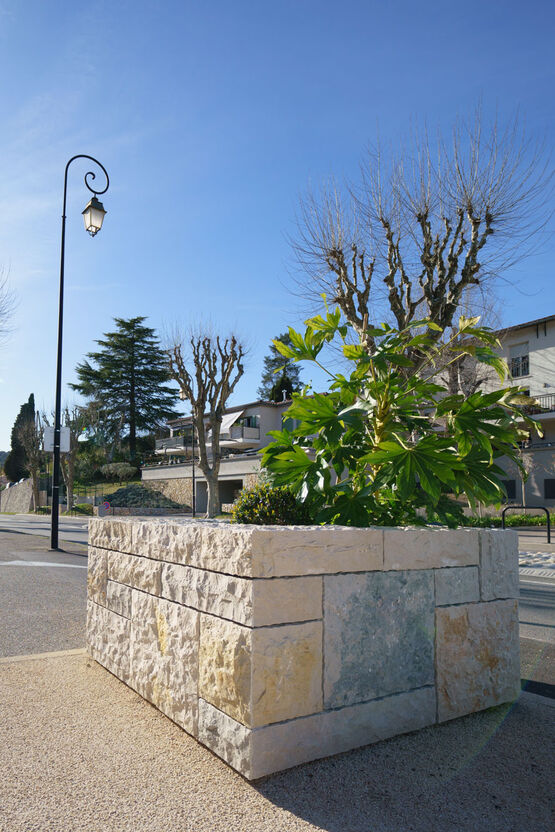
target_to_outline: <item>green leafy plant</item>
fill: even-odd
[[[452,395],[437,381],[438,371],[468,353],[478,362],[490,365],[503,381],[508,367],[493,349],[498,343],[493,331],[478,326],[479,319],[461,317],[453,336],[438,338],[438,325],[428,320],[415,321],[406,330],[396,330],[385,324],[378,328],[366,328],[358,343],[348,343],[350,325],[342,322],[339,309],[325,314],[308,319],[304,335],[290,329],[290,344],[275,342],[276,347],[287,360],[313,362],[326,371],[330,379],[330,389],[323,395],[307,389],[295,396],[284,417],[296,421],[296,428],[271,432],[274,441],[264,449],[262,463],[274,485],[286,485],[304,502],[316,522],[358,526],[439,523],[455,526],[463,522],[463,497],[472,505],[501,503],[505,496],[501,479],[506,475],[496,462],[503,455],[520,466],[517,443],[525,437],[519,423],[536,426],[520,408],[532,401],[517,386],[468,396]],[[332,372],[321,363],[320,354],[325,344],[339,340],[351,373]]]
[[[81,503],[73,506],[73,513],[81,515],[93,516],[93,508],[92,504],[86,503]]]
[[[246,488],[242,490],[233,507],[231,521],[232,523],[274,525],[304,525],[311,522],[308,504],[300,502],[288,487],[282,486],[273,487],[266,483],[262,483],[250,488]]]

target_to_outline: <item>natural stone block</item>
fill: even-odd
[[[195,608],[252,627],[311,620],[322,617],[322,577],[305,577],[267,580],[263,579],[252,580],[181,565],[167,563],[162,565],[161,580],[161,596]]]
[[[474,565],[479,564],[479,540],[480,530],[471,529],[417,528],[384,528],[384,570],[424,569]]]
[[[108,581],[106,592],[106,605],[109,609],[126,618],[131,618],[132,595],[132,591],[131,587],[112,581]]]
[[[322,708],[322,623],[318,622],[286,625],[252,630],[212,616],[203,615],[201,620],[199,664],[199,695],[222,711],[248,727],[267,724],[316,712]]]
[[[129,521],[117,520],[109,518],[89,518],[89,544],[92,546],[116,551],[129,553],[134,551],[132,538],[133,530],[133,521]]]
[[[520,683],[518,603],[514,599],[436,609],[436,622],[437,626],[436,647],[438,718],[442,721],[511,701],[518,695]]]
[[[251,750],[252,730],[216,708],[203,699],[199,697],[198,708],[198,740],[237,771],[248,779],[252,779],[252,754]]]
[[[106,550],[97,548],[93,546],[88,546],[88,569],[87,580],[88,598],[98,604],[106,606],[106,592],[108,576],[107,559],[107,554]]]
[[[201,615],[199,657],[199,695],[244,725],[251,726],[251,710],[252,630],[234,623],[206,615]]]
[[[198,661],[199,613],[175,603],[153,597],[147,594],[132,590],[131,665],[131,685],[146,699],[190,733],[197,736]]]
[[[134,553],[151,559],[169,561],[179,563],[186,563],[190,558],[195,533],[193,524],[164,520],[134,522],[133,541]]]
[[[481,539],[481,597],[484,601],[496,599],[511,598],[519,598],[518,543],[518,533],[514,530],[484,530]]]
[[[324,652],[325,661],[324,700],[326,708],[340,707],[424,686],[434,682],[434,593],[433,574],[431,570],[327,576],[324,580],[324,621],[325,625]]]
[[[397,735],[420,729],[434,723],[436,710],[435,692],[432,686],[378,700],[251,730],[203,700],[199,699],[199,740],[249,780],[255,779],[306,762],[339,753]]]
[[[161,590],[161,566],[160,562],[143,557],[117,552],[108,552],[108,579],[158,596]]]
[[[453,567],[435,570],[435,580],[436,606],[441,606],[475,602],[480,601],[479,572],[478,567]]]
[[[87,641],[89,654],[109,671],[128,684],[130,679],[130,650],[131,624],[130,620],[118,615],[110,610],[89,600],[87,607]]]

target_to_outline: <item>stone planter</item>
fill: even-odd
[[[519,692],[518,576],[517,535],[515,531],[425,528],[262,527],[179,520],[105,519],[90,520],[88,634],[90,655],[247,778],[253,779],[302,763],[513,700]]]

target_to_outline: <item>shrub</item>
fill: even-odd
[[[73,508],[73,512],[79,514],[83,515],[92,516],[93,514],[93,508],[92,504],[86,503],[82,503],[80,504],[76,504]]]
[[[231,522],[245,524],[282,525],[305,525],[311,522],[311,517],[307,505],[300,502],[288,487],[282,486],[273,487],[264,483],[250,488],[246,488],[242,490],[232,509]]]
[[[479,319],[462,317],[450,338],[431,320],[415,321],[405,330],[396,330],[386,324],[356,333],[350,325],[342,323],[340,309],[307,320],[305,335],[290,329],[290,344],[274,342],[286,360],[314,362],[329,374],[330,390],[322,395],[305,388],[283,415],[295,427],[269,433],[275,440],[263,450],[262,466],[269,472],[274,485],[285,485],[307,504],[315,522],[357,526],[443,523],[453,527],[464,523],[462,497],[466,497],[470,506],[500,504],[506,497],[502,481],[505,474],[496,461],[505,456],[522,470],[518,444],[526,434],[519,423],[537,428],[521,409],[531,401],[518,386],[485,393],[478,391],[469,396],[453,395],[437,380],[438,372],[469,354],[476,362],[491,366],[504,382],[509,368],[493,349],[500,343],[492,330],[477,327]],[[334,372],[321,364],[320,353],[325,345],[338,340],[351,373]]]
[[[177,508],[184,509],[183,506],[164,496],[161,492],[149,489],[137,483],[119,489],[106,497],[112,507],[151,508]]]
[[[138,470],[136,467],[125,462],[119,463],[110,463],[101,466],[100,470],[102,474],[106,479],[111,480],[127,481],[134,478],[138,474]]]

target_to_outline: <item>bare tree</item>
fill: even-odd
[[[530,144],[516,119],[502,130],[496,122],[486,129],[479,109],[471,123],[459,121],[455,126],[449,146],[441,137],[433,144],[426,133],[413,135],[411,151],[403,150],[386,158],[379,147],[370,151],[362,165],[360,183],[341,189],[333,181],[317,195],[311,193],[301,202],[298,237],[294,243],[298,261],[311,278],[309,285],[303,278],[301,294],[313,298],[323,292],[340,308],[370,352],[375,344],[365,329],[387,318],[403,329],[417,318],[429,317],[443,329],[450,328],[467,288],[485,286],[532,250],[532,241],[550,220],[545,208],[552,181],[552,169],[542,147]]]
[[[62,421],[64,426],[69,428],[70,436],[70,451],[60,455],[60,465],[66,489],[67,499],[67,510],[71,511],[73,507],[73,497],[75,474],[75,468],[79,447],[79,437],[88,425],[88,415],[87,410],[81,407],[74,405],[70,407],[66,405],[62,414]]]
[[[10,323],[9,323],[15,307],[15,302],[14,295],[8,284],[7,276],[0,268],[0,343],[11,332]]]
[[[222,419],[226,404],[244,371],[243,359],[245,354],[245,347],[232,335],[225,339],[205,334],[189,336],[190,356],[186,360],[184,338],[177,336],[168,351],[171,378],[177,382],[185,398],[191,405],[198,439],[199,463],[208,487],[207,517],[213,517],[220,511],[219,490],[218,480],[221,460],[220,437]],[[210,432],[207,434],[206,416]],[[208,439],[210,439],[210,452],[208,448]]]
[[[25,451],[26,465],[28,469],[32,480],[33,500],[33,506],[35,511],[39,506],[39,477],[43,456],[42,450],[44,430],[43,423],[40,415],[38,412],[34,419],[27,419],[18,427],[18,437]]]

